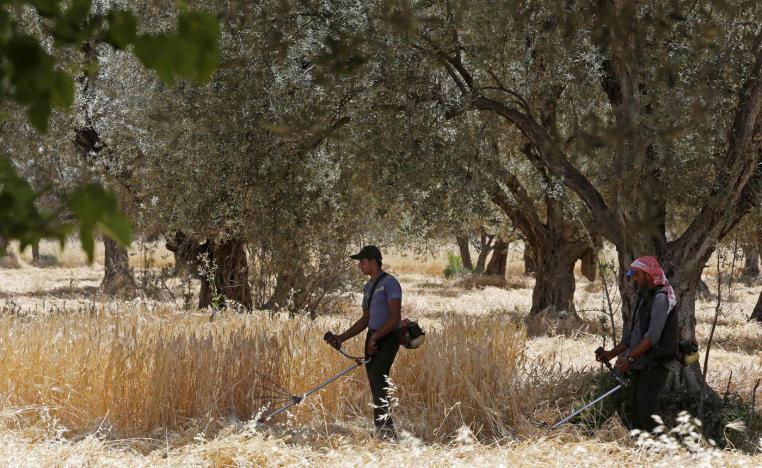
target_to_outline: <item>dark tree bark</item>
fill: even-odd
[[[506,171],[499,174],[510,192],[513,201],[508,198],[504,190],[498,186],[494,186],[490,194],[492,200],[508,217],[525,238],[526,249],[532,252],[536,280],[533,292],[530,316],[542,314],[548,317],[564,318],[570,314],[576,316],[574,301],[575,282],[574,269],[576,263],[591,247],[591,240],[587,239],[570,223],[565,219],[561,203],[551,198],[545,198],[546,221],[539,219],[538,211],[525,188],[514,175]]]
[[[244,243],[239,240],[229,240],[218,244],[212,242],[210,252],[206,255],[210,255],[210,264],[214,265],[211,271],[204,271],[205,277],[202,281],[202,285],[199,297],[199,308],[206,308],[211,306],[222,307],[230,301],[240,304],[247,310],[252,310],[252,298],[249,280],[249,268]]]
[[[531,247],[528,242],[525,242],[524,255],[523,254],[524,268],[524,275],[531,275],[537,272],[537,268],[536,261],[532,252]]]
[[[754,309],[750,317],[750,320],[754,320],[758,322],[762,323],[762,293],[761,291],[758,300]]]
[[[470,252],[468,236],[457,236],[456,241],[458,246],[463,267],[469,270],[473,271],[473,264]]]
[[[226,305],[227,301],[234,301],[250,311],[252,307],[252,297],[249,279],[249,266],[244,243],[239,240],[231,240],[218,244],[210,240],[200,243],[196,240],[188,237],[182,232],[178,231],[175,235],[166,242],[166,247],[176,255],[182,265],[186,265],[192,274],[197,275],[201,280],[201,289],[199,295],[199,308],[203,309],[211,306],[222,307]]]
[[[474,271],[476,273],[482,273],[485,271],[485,267],[487,259],[494,246],[495,236],[486,234],[486,231],[482,228],[480,235],[480,246],[478,254],[477,261]]]
[[[581,271],[583,275],[591,282],[596,280],[597,270],[598,266],[597,251],[593,248],[588,248],[585,252],[580,258],[581,262]]]
[[[104,277],[101,284],[102,291],[106,294],[112,295],[119,294],[130,294],[134,292],[135,287],[135,283],[129,268],[128,255],[127,249],[121,246],[116,241],[104,236],[105,255],[104,272]]]
[[[504,242],[502,238],[498,236],[494,246],[492,256],[486,268],[485,273],[487,275],[498,276],[505,279],[508,256],[508,251],[509,243]]]
[[[269,310],[276,310],[280,308],[284,308],[289,303],[289,299],[291,295],[300,290],[300,286],[304,284],[305,277],[303,268],[299,267],[295,267],[284,271],[280,271],[276,276],[276,284],[273,293],[266,303],[261,306],[262,309]]]
[[[745,261],[742,273],[742,278],[747,281],[758,278],[760,274],[759,257],[759,250],[757,245],[753,244],[744,244],[742,247]]]
[[[176,231],[174,236],[168,239],[165,244],[166,248],[173,253],[175,262],[175,275],[190,273],[195,278],[202,278],[199,274],[198,267],[200,255],[207,253],[209,250],[209,242],[201,243],[194,239],[187,237],[182,231]]]
[[[698,297],[703,298],[701,299],[707,300],[711,299],[712,295],[711,291],[709,287],[705,281],[701,280],[699,281],[698,292]]]
[[[32,245],[32,260],[34,263],[38,263],[40,259],[39,243],[37,243]]]
[[[532,296],[532,307],[529,315],[541,314],[546,315],[576,314],[574,303],[575,280],[574,273],[574,268],[577,260],[586,246],[580,243],[565,243],[554,248],[549,246],[538,250],[537,269],[535,275],[536,281]]]

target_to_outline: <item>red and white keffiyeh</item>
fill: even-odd
[[[638,270],[643,272],[649,276],[652,280],[654,287],[658,286],[662,286],[667,293],[668,298],[669,310],[672,310],[676,304],[676,296],[673,288],[669,283],[664,272],[655,256],[643,256],[634,260],[630,266],[630,270]]]

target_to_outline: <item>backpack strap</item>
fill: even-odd
[[[368,306],[369,311],[371,306],[373,296],[377,287],[381,280],[387,276],[388,275],[386,272],[382,272],[379,276],[374,282],[369,293]]]

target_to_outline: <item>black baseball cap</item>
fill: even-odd
[[[350,256],[351,259],[358,260],[362,259],[375,260],[382,260],[382,256],[380,250],[375,246],[371,245],[367,245],[362,248],[358,253]]]

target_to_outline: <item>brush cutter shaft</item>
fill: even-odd
[[[299,403],[295,400],[292,400],[287,404],[279,409],[264,417],[259,420],[261,422],[266,422],[274,417],[290,408]]]
[[[301,395],[293,396],[291,401],[282,407],[261,419],[262,422],[266,422],[291,407],[300,404],[307,397],[317,392],[331,383],[336,380],[352,371],[358,367],[364,365],[360,363],[356,363],[325,381],[318,386]]]
[[[322,383],[318,386],[311,390],[310,390],[303,395],[304,398],[311,395],[320,390],[334,381],[347,374],[352,371],[358,367],[362,366],[364,364],[356,363],[337,374],[329,379]]]
[[[620,389],[624,387],[620,384],[610,390],[584,406],[575,411],[571,414],[565,418],[553,425],[550,429],[555,429],[564,424],[582,412],[604,399],[620,390]]]
[[[355,364],[345,369],[314,388],[301,395],[293,395],[291,401],[282,407],[259,420],[264,423],[293,406],[300,404],[305,398],[317,392],[336,380],[342,377],[357,368],[366,364],[371,360],[368,358],[362,358],[349,355],[339,346],[337,349],[341,354],[350,359],[355,360]]]

